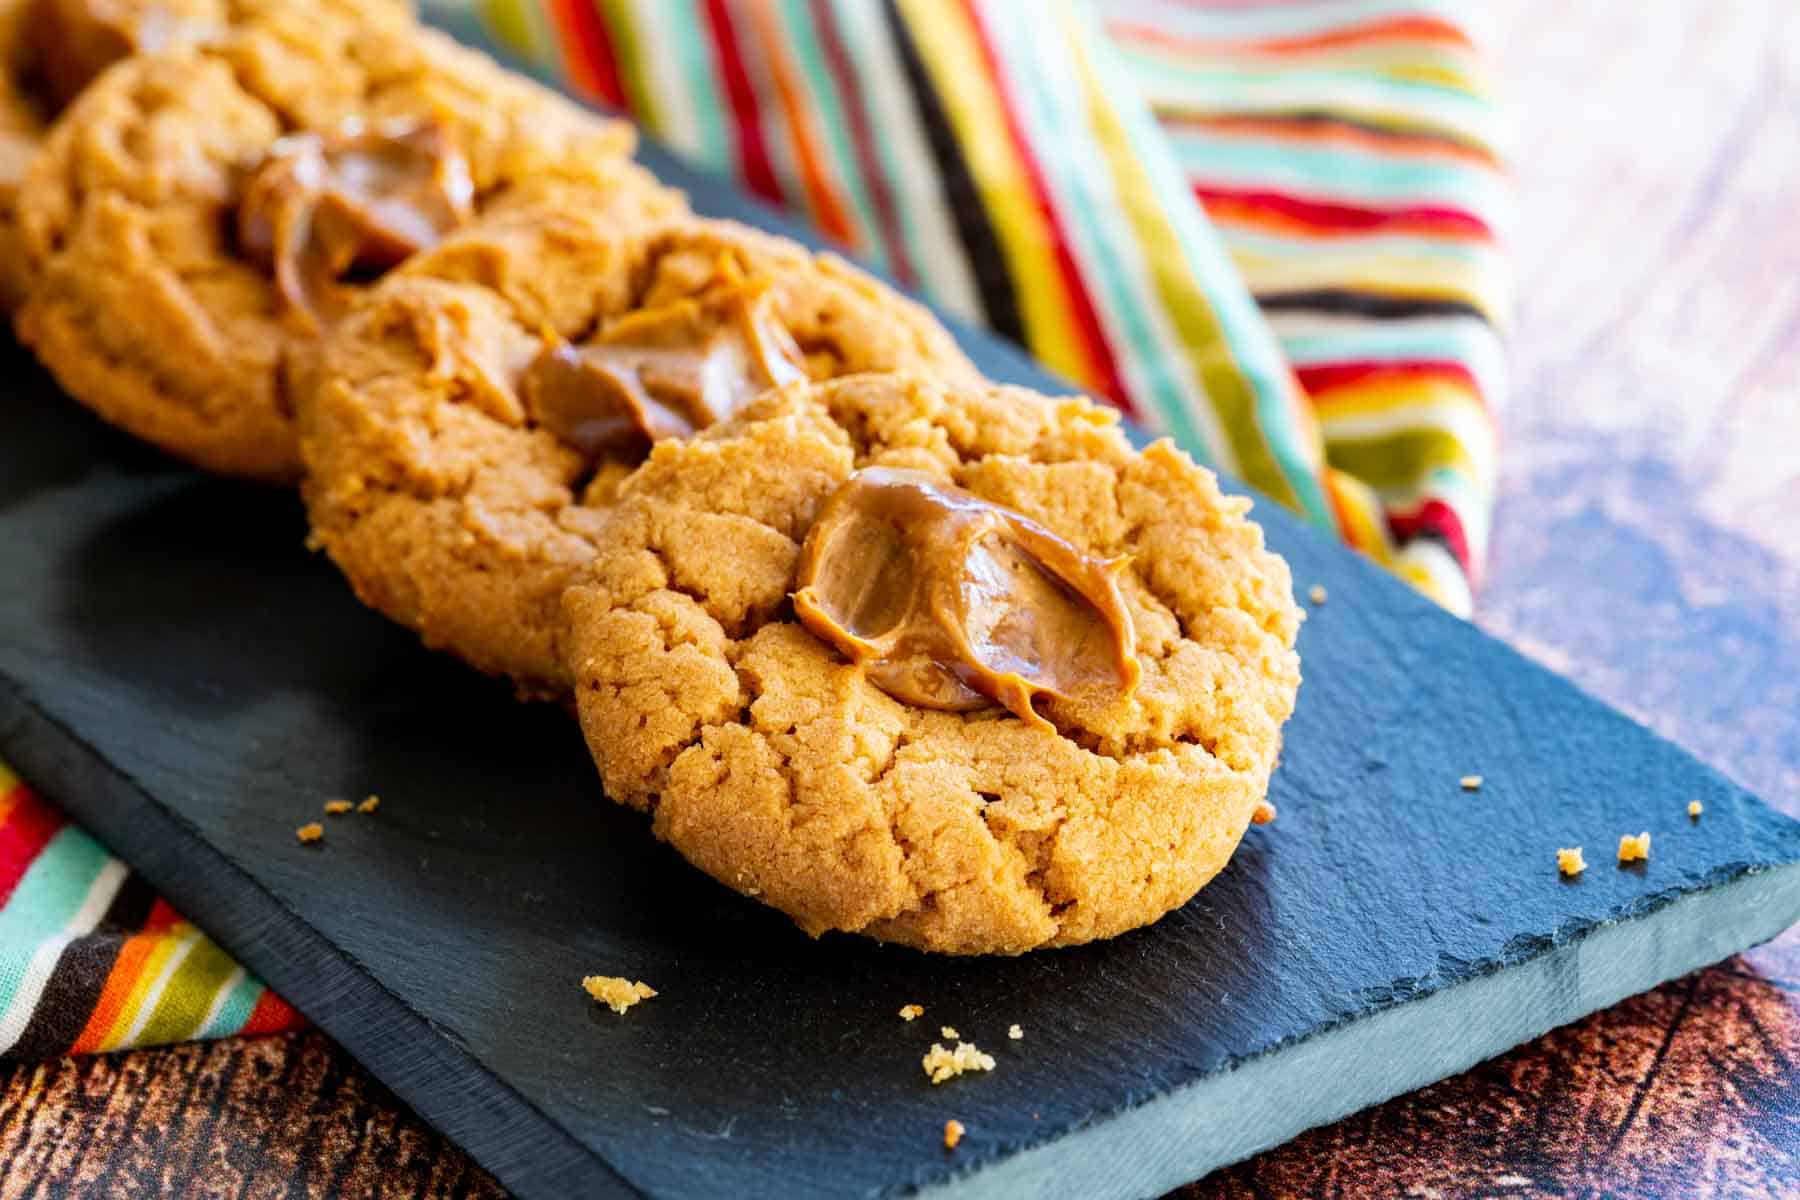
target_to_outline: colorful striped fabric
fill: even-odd
[[[106,1051],[132,1046],[297,1028],[298,1014],[156,896],[143,880],[0,765],[0,1054],[28,1058]]]
[[[579,93],[632,112],[651,136],[807,218],[848,249],[954,312],[1015,339],[1067,378],[1357,545],[1456,611],[1467,611],[1488,536],[1496,450],[1492,415],[1504,388],[1498,332],[1506,313],[1500,120],[1482,62],[1478,0],[424,0],[430,18]],[[296,1027],[301,1018],[0,766],[0,1055],[37,1056]]]
[[[1498,243],[1510,202],[1502,161],[1503,124],[1483,55],[1482,5],[1440,0],[1318,0],[1273,4],[1196,5],[1165,0],[1113,0],[1104,7],[1107,37],[1152,105],[1177,158],[1305,387],[1322,433],[1331,486],[1345,536],[1454,610],[1467,613],[1488,540],[1497,464],[1494,410],[1505,397],[1500,328],[1509,305],[1507,265]]]
[[[631,113],[651,136],[769,200],[796,210],[848,249],[946,308],[1022,343],[1048,366],[1328,529],[1337,523],[1325,486],[1321,442],[1302,389],[1197,203],[1166,138],[1081,7],[1035,0],[485,0],[472,15],[452,3],[430,13],[492,37],[566,87]]]

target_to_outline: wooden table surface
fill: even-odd
[[[1479,622],[1800,817],[1800,6],[1789,0],[1648,0],[1628,8],[1603,0],[1510,0],[1494,7],[1518,132],[1517,306],[1498,530]],[[1454,1079],[1355,1116],[1190,1187],[1187,1196],[1800,1194],[1800,934],[1688,977],[1566,1028]],[[488,1197],[500,1189],[319,1033],[0,1067],[0,1199],[64,1195]]]

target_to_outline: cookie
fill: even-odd
[[[1290,574],[1236,498],[1167,441],[1135,451],[1109,413],[1082,399],[1051,400],[1013,387],[961,387],[899,376],[869,376],[775,391],[699,437],[662,443],[627,482],[600,530],[590,578],[566,592],[566,646],[582,726],[609,797],[653,814],[654,833],[714,878],[791,916],[807,934],[847,930],[940,953],[1011,953],[1108,937],[1153,921],[1186,901],[1227,863],[1265,793],[1300,680]]]
[[[16,192],[53,119],[107,67],[131,54],[209,40],[268,19],[289,20],[292,6],[279,0],[0,0],[0,311],[11,312],[21,301],[26,278],[13,216]],[[411,23],[410,7],[395,0],[331,0],[313,7],[313,19],[392,23],[397,28]]]
[[[647,214],[685,211],[684,201],[629,162],[630,127],[601,119],[430,30],[331,17],[339,5],[273,5],[266,17],[199,47],[133,57],[106,70],[59,119],[20,187],[17,216],[27,282],[17,330],[70,395],[121,427],[205,469],[279,482],[293,481],[300,471],[292,408],[320,336],[379,275],[474,216],[579,181],[593,204]]]
[[[453,236],[384,281],[334,334],[321,357],[320,381],[301,408],[306,501],[315,541],[339,565],[363,601],[486,672],[511,677],[525,696],[557,697],[570,690],[561,652],[561,592],[594,557],[594,537],[616,486],[657,437],[699,428],[773,383],[905,367],[972,382],[978,374],[929,312],[833,256],[727,222],[689,219],[636,230],[593,218],[580,203],[558,203],[501,212]]]

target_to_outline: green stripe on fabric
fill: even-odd
[[[682,148],[713,169],[737,173],[737,155],[727,125],[727,103],[720,90],[717,69],[712,52],[712,37],[699,0],[647,0],[652,4],[660,4],[657,29],[662,36],[657,51],[677,58],[686,87],[697,141]]]
[[[242,1030],[253,1014],[257,1003],[266,989],[261,982],[239,970],[235,981],[227,980],[229,988],[213,1015],[194,1036],[201,1039],[231,1036]]]
[[[630,0],[597,0],[600,18],[606,26],[621,87],[627,105],[633,116],[646,131],[659,136],[666,136],[654,89],[645,78],[644,50]]]
[[[63,931],[80,908],[111,855],[82,829],[67,825],[54,835],[28,868],[0,913],[0,946],[22,950],[18,960],[21,970],[44,939]],[[22,981],[19,971],[0,973],[0,1014],[8,1010]]]
[[[236,964],[208,938],[195,932],[193,946],[166,983],[153,1011],[133,1042],[138,1045],[160,1045],[191,1038],[211,1011],[219,989],[236,970]]]
[[[1364,438],[1334,436],[1327,445],[1328,459],[1332,466],[1353,474],[1378,490],[1415,487],[1422,473],[1441,469],[1467,470],[1470,465],[1467,449],[1455,434],[1436,429],[1413,429]]]

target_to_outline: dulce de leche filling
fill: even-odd
[[[804,627],[864,667],[870,681],[897,700],[923,707],[963,712],[999,703],[1031,726],[1053,728],[1032,706],[1039,695],[1068,699],[1098,692],[1128,697],[1140,679],[1131,617],[1117,580],[1129,559],[1097,559],[1021,514],[914,471],[868,467],[855,473],[826,501],[802,548],[794,603]]]
[[[597,337],[580,344],[551,340],[529,366],[521,382],[521,397],[536,423],[585,454],[644,454],[649,443],[668,437],[687,436],[730,415],[763,390],[807,378],[804,355],[775,312],[767,280],[747,278],[732,256],[719,259],[712,279],[700,293],[657,307],[635,311],[606,323]]]
[[[433,244],[472,216],[474,190],[467,161],[446,130],[436,123],[407,121],[370,127],[352,121],[332,135],[300,134],[281,139],[248,182],[238,208],[238,241],[245,253],[271,271],[284,303],[317,323],[329,323],[342,307],[340,280],[383,272]]]

